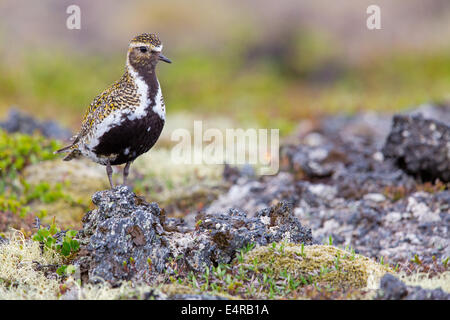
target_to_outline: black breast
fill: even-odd
[[[128,118],[124,118],[120,125],[112,128],[99,138],[99,143],[94,150],[94,153],[100,156],[107,156],[118,155],[111,163],[113,165],[119,165],[136,159],[137,157],[151,149],[158,139],[162,131],[164,124],[164,120],[160,118],[158,114],[150,110],[146,116],[140,119],[129,120]]]

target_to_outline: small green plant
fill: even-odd
[[[306,253],[304,251],[304,243],[302,243],[301,246],[301,255],[304,259],[306,257]]]
[[[415,254],[413,260],[412,258],[412,262],[418,265],[422,265],[422,262],[417,254]]]
[[[75,266],[71,265],[61,265],[56,271],[56,273],[60,276],[69,276],[75,273],[76,271],[76,270]]]
[[[68,257],[78,251],[80,246],[78,240],[74,239],[77,233],[76,230],[66,230],[61,243],[59,243],[55,235],[62,231],[55,225],[55,218],[53,218],[52,224],[48,228],[40,227],[38,231],[33,235],[32,239],[39,242],[43,244],[45,249],[50,249],[55,251],[65,257]]]
[[[352,261],[356,259],[356,253],[354,249],[352,247],[351,252],[351,259]]]
[[[338,252],[335,258],[335,269],[339,271],[340,269],[340,253]]]
[[[444,267],[444,268],[448,268],[447,267],[449,260],[450,257],[447,257],[446,259],[442,261],[442,263]]]
[[[283,254],[284,252],[285,247],[285,243],[281,242],[283,243],[280,243],[280,245],[278,249],[278,253]]]
[[[242,263],[244,260],[244,256],[249,252],[255,247],[255,244],[253,243],[248,243],[248,244],[244,246],[244,247],[240,249],[238,254],[237,257],[239,263]]]

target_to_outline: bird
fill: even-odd
[[[123,184],[127,186],[127,179],[132,162],[138,157],[151,149],[159,138],[165,123],[165,105],[160,85],[155,72],[158,61],[170,63],[173,62],[162,54],[163,45],[156,34],[144,33],[134,37],[129,44],[127,53],[125,70],[123,76],[94,98],[85,113],[79,132],[73,136],[71,144],[56,151],[55,154],[68,153],[62,160],[67,161],[85,156],[98,164],[106,166],[106,171],[111,188],[114,188],[112,177],[112,166],[125,164],[123,171]]]

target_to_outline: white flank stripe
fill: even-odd
[[[153,107],[153,111],[158,114],[161,119],[165,120],[165,107],[162,95],[161,86],[160,88],[159,80],[158,82],[158,90],[155,99],[155,104]]]

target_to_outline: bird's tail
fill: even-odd
[[[74,144],[72,144],[67,146],[66,146],[58,150],[54,151],[54,154],[56,154],[68,152],[74,147]]]
[[[54,150],[54,154],[65,153],[70,152],[67,156],[62,159],[65,161],[69,161],[75,158],[77,158],[81,156],[81,153],[79,149],[77,149],[75,143],[72,143],[72,144],[55,151]]]
[[[82,155],[80,151],[81,150],[75,149],[71,151],[67,156],[62,159],[65,161],[69,161],[73,159],[78,158]]]

